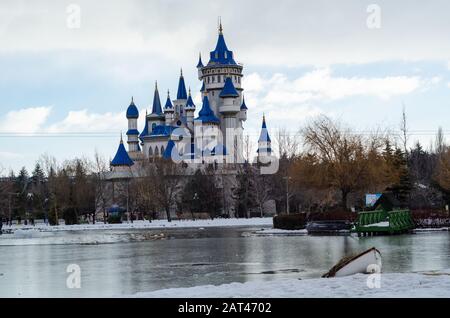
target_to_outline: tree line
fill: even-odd
[[[325,116],[319,116],[310,121],[294,135],[281,128],[275,137],[278,148],[279,170],[273,175],[261,175],[257,164],[246,163],[237,168],[235,182],[222,173],[216,165],[208,165],[187,175],[185,166],[160,159],[153,162],[143,162],[140,170],[117,191],[116,198],[111,199],[111,185],[102,178],[109,169],[109,164],[97,154],[93,160],[78,158],[60,163],[50,156],[42,156],[30,174],[24,167],[16,174],[12,172],[0,180],[0,214],[3,218],[33,223],[35,219],[45,219],[51,224],[57,224],[61,218],[68,224],[78,223],[85,218],[94,223],[100,212],[102,221],[106,221],[112,202],[128,210],[128,220],[141,219],[172,218],[174,212],[195,218],[201,214],[213,217],[246,217],[267,215],[267,202],[272,202],[276,213],[293,212],[323,213],[334,210],[365,209],[365,193],[390,192],[405,206],[415,209],[444,209],[450,199],[450,148],[445,142],[442,129],[438,129],[433,147],[426,149],[418,142],[408,150],[406,140],[408,136],[405,122],[401,137],[379,130],[361,133],[353,130],[340,122]],[[247,139],[246,149],[251,147]]]

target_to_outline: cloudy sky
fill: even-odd
[[[200,83],[197,79],[196,65],[200,51],[205,59],[216,43],[218,15],[222,18],[226,42],[238,61],[244,64],[244,90],[249,113],[246,129],[255,142],[263,111],[272,132],[284,127],[293,132],[314,116],[324,113],[339,119],[360,131],[382,127],[398,131],[402,105],[406,106],[412,142],[420,139],[427,147],[439,125],[450,134],[450,40],[449,2],[445,0],[418,1],[406,0],[373,1],[354,0],[276,1],[246,0],[217,2],[209,1],[88,1],[0,0],[0,163],[4,168],[18,170],[22,166],[32,167],[40,155],[47,152],[61,160],[78,156],[92,157],[96,149],[108,159],[114,155],[121,131],[127,130],[124,113],[133,95],[142,115],[151,103],[155,79],[162,93],[168,89],[175,91],[181,66],[188,84],[195,93],[198,108]],[[143,118],[138,123],[142,129]]]

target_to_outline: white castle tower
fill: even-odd
[[[258,142],[258,148],[257,152],[258,156],[257,157],[259,162],[262,163],[267,163],[269,162],[268,157],[272,155],[271,141],[266,124],[265,115],[263,115],[262,127],[261,129],[260,136]]]
[[[128,130],[126,134],[127,136],[128,150],[132,158],[136,159],[140,152],[139,141],[138,136],[139,138],[139,132],[137,129],[137,121],[139,117],[139,113],[138,109],[134,103],[134,100],[132,96],[131,102],[127,110],[126,115],[128,122]]]
[[[200,55],[197,67],[199,80],[203,82],[202,92],[207,98],[209,106],[213,113],[219,120],[219,125],[223,138],[223,144],[230,155],[227,157],[227,161],[238,162],[242,159],[242,122],[246,120],[246,110],[241,110],[242,100],[242,92],[241,83],[243,67],[234,60],[233,52],[228,49],[224,39],[222,25],[220,22],[218,40],[215,49],[210,54],[210,59],[207,65],[204,67]]]

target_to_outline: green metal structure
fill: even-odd
[[[353,231],[357,233],[360,236],[380,235],[399,234],[407,232],[416,227],[413,221],[409,210],[394,210],[390,211],[382,210],[371,211],[359,212],[357,220],[355,223]]]

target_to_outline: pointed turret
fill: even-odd
[[[272,151],[271,146],[271,141],[267,128],[266,124],[265,115],[263,115],[263,118],[261,131],[260,136],[258,142],[258,147],[257,154],[258,152],[258,157],[264,156],[268,156],[270,155]]]
[[[246,105],[244,95],[242,98],[242,102],[240,108],[240,114],[239,119],[242,121],[246,121],[247,119],[247,111],[248,109]]]
[[[228,50],[223,34],[223,30],[221,22],[220,21],[219,29],[219,33],[217,42],[216,46],[214,50],[210,52],[210,61],[208,62],[208,66],[211,65],[217,64],[228,65],[237,65],[237,64],[233,58],[233,52],[229,50]]]
[[[166,103],[164,108],[165,120],[165,124],[168,125],[171,123],[174,117],[174,111],[175,111],[170,98],[170,93],[168,89]]]
[[[160,98],[157,85],[157,82],[155,82],[155,88],[153,101],[153,105],[151,115],[162,115],[163,113],[162,111]]]
[[[168,89],[167,96],[165,107],[165,111],[169,111],[172,110],[173,112],[173,107],[170,97],[170,93]]]
[[[186,104],[186,109],[189,108],[194,108],[195,110],[195,105],[192,98],[191,94],[191,90],[189,87],[189,91],[188,98]]]
[[[243,98],[242,103],[240,107],[241,111],[244,110],[248,110],[248,109],[245,103],[245,99],[243,95]]]
[[[135,164],[134,163],[133,161],[129,156],[123,144],[122,134],[121,136],[120,143],[118,149],[114,158],[111,162],[110,165],[114,167],[119,167],[121,166],[126,167],[130,167]]]
[[[228,76],[225,81],[224,87],[223,88],[219,96],[219,97],[224,98],[230,97],[234,98],[239,96],[239,95],[234,85],[230,76]]]
[[[148,133],[148,114],[146,110],[145,121],[144,128],[140,135],[139,134],[139,138],[142,142],[143,140],[143,138],[148,135],[149,131]]]
[[[136,118],[136,120],[139,116],[139,112],[135,104],[134,103],[134,99],[132,96],[131,102],[128,108],[127,109],[126,115],[127,119],[132,119]]]
[[[208,123],[219,124],[219,120],[215,115],[211,108],[210,107],[208,96],[204,96],[203,99],[202,107],[199,113],[199,116],[194,120],[198,121],[202,121],[202,123]]]
[[[177,100],[185,100],[187,99],[187,95],[185,83],[183,75],[182,69],[181,69],[179,81],[177,93]]]
[[[126,133],[127,137],[128,149],[130,153],[135,153],[139,151],[139,139],[138,141],[139,132],[137,129],[137,121],[139,117],[139,114],[138,109],[134,103],[134,99],[132,96],[131,101],[131,102],[127,109],[126,115],[128,122],[128,130]]]
[[[191,94],[191,90],[189,87],[189,93],[185,108],[186,118],[187,125],[189,129],[193,130],[194,122],[194,114],[196,107],[193,101]]]
[[[197,66],[196,66],[198,69],[204,67],[203,62],[202,64],[201,53],[199,53],[199,60]]]
[[[228,76],[225,81],[224,87],[222,89],[219,95],[223,102],[219,107],[219,112],[227,116],[234,116],[240,112],[239,94],[236,89],[230,76]],[[236,128],[232,126],[228,127],[226,128]]]
[[[260,136],[258,142],[271,142],[271,141],[267,128],[266,124],[265,115],[263,115],[263,118],[261,131]]]

